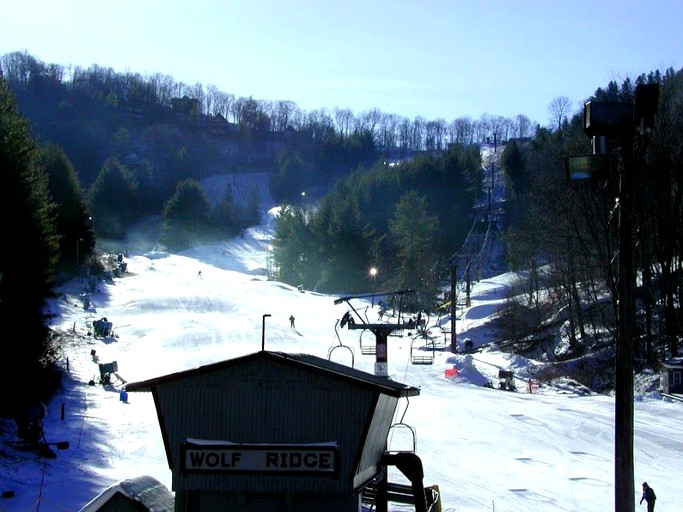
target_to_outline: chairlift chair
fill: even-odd
[[[393,452],[405,452],[416,453],[416,432],[415,428],[403,422],[398,422],[391,425],[389,430],[388,437],[392,436],[397,432],[401,430],[408,431],[412,444],[411,449],[397,450],[387,450]]]
[[[364,343],[363,339],[365,334],[370,331],[362,330],[359,336],[359,343],[361,350],[362,355],[376,355],[376,342],[375,338],[370,339],[369,342],[367,341]],[[373,334],[369,333],[368,337]]]
[[[429,349],[426,344],[421,346],[416,346],[416,341],[418,345],[422,343],[420,337],[414,337],[411,343],[410,358],[412,364],[419,365],[429,365],[433,364],[434,360],[434,352],[433,348]],[[421,347],[427,350],[420,350]]]
[[[351,368],[353,368],[355,364],[355,355],[353,349],[349,346],[343,344],[339,335],[337,328],[340,322],[338,319],[335,325],[335,335],[338,341],[338,344],[333,344],[328,351],[328,360],[333,361],[332,356],[335,350],[342,348],[347,350],[351,355]]]

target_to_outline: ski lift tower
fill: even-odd
[[[416,327],[415,323],[411,318],[407,322],[402,318],[403,296],[415,291],[409,289],[395,292],[366,294],[342,297],[334,301],[335,305],[345,302],[349,306],[350,310],[345,313],[340,322],[340,327],[348,326],[348,330],[369,330],[375,335],[376,345],[375,355],[376,353],[375,372],[376,376],[388,377],[388,369],[387,364],[388,356],[388,352],[387,348],[389,335],[396,330],[411,329]],[[374,298],[378,296],[383,297],[399,297],[399,303],[398,315],[396,323],[371,323],[359,313],[355,307],[351,304],[351,300],[356,299]]]

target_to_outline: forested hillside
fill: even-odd
[[[165,188],[172,191],[177,179],[198,178],[224,171],[277,170],[303,164],[294,177],[299,190],[327,184],[361,164],[371,164],[381,157],[389,161],[404,159],[420,152],[441,152],[454,143],[469,145],[495,139],[502,140],[531,136],[536,128],[523,114],[513,119],[485,115],[479,120],[461,118],[450,121],[402,118],[376,109],[355,114],[346,109],[303,111],[289,100],[269,101],[240,97],[197,84],[190,86],[163,75],[117,74],[113,70],[98,66],[82,69],[41,62],[26,53],[15,52],[0,57],[0,66],[10,88],[16,96],[22,113],[31,120],[36,136],[56,143],[64,149],[77,171],[84,186],[90,186],[105,161],[113,156],[132,167],[148,166],[155,179],[173,184]]]
[[[196,85],[188,86],[161,75],[118,74],[99,66],[83,69],[43,63],[22,52],[0,57],[3,91],[3,230],[17,234],[12,248],[32,248],[32,259],[5,248],[0,257],[0,321],[11,323],[23,306],[33,309],[33,319],[40,319],[39,306],[56,280],[97,269],[96,238],[121,238],[135,221],[150,215],[163,218],[162,244],[171,252],[207,241],[231,237],[258,221],[253,207],[240,211],[229,188],[218,205],[208,202],[201,181],[214,175],[256,171],[269,173],[271,194],[282,206],[273,247],[273,278],[328,293],[366,291],[377,285],[417,291],[412,307],[428,309],[443,305],[450,265],[460,257],[463,244],[492,187],[479,148],[485,141],[497,147],[508,196],[503,206],[505,222],[496,223],[496,236],[505,242],[504,267],[525,276],[525,301],[510,300],[502,314],[500,337],[513,349],[560,360],[615,345],[619,285],[619,175],[627,168],[634,181],[633,203],[635,359],[645,365],[678,354],[681,323],[683,212],[683,76],[681,71],[653,72],[595,89],[591,101],[633,105],[637,84],[657,83],[660,90],[656,119],[647,136],[610,146],[608,172],[599,179],[570,183],[567,178],[567,158],[593,152],[581,112],[572,113],[560,97],[551,107],[558,123],[548,127],[532,126],[522,114],[511,120],[488,115],[479,120],[409,120],[375,110],[357,114],[343,109],[303,112],[292,102],[254,100]],[[41,357],[51,352],[37,328],[28,342]],[[562,353],[547,352],[557,337],[567,338]],[[30,225],[18,229],[11,224],[23,210]],[[28,291],[23,284],[29,273],[41,283]],[[381,278],[369,268],[382,269]]]
[[[329,234],[312,238],[310,233],[295,237],[308,240],[295,251],[275,250],[281,279],[303,282],[320,290],[342,285],[348,289],[363,288],[366,280],[360,265],[376,252],[393,253],[392,243],[388,243],[389,219],[403,193],[414,189],[430,215],[437,214],[438,229],[452,231],[451,242],[436,248],[442,261],[460,244],[478,186],[481,165],[477,147],[484,140],[502,141],[514,135],[529,135],[533,126],[523,115],[513,120],[487,116],[477,121],[465,118],[450,122],[402,119],[375,110],[356,115],[347,110],[303,112],[290,102],[264,102],[176,82],[170,77],[121,74],[96,66],[85,70],[45,64],[24,53],[12,53],[0,59],[3,74],[37,139],[63,149],[88,200],[90,225],[98,237],[121,238],[138,217],[164,215],[162,242],[174,251],[210,239],[233,236],[255,221],[253,209],[239,212],[229,189],[220,205],[212,208],[202,193],[200,181],[217,174],[266,171],[271,177],[271,193],[277,201],[297,207],[323,202],[326,209],[346,209],[348,213],[334,212],[334,223],[346,223],[343,227],[318,225]],[[404,285],[425,281],[432,290],[442,275],[442,267],[427,276],[405,269]],[[293,256],[302,246],[315,247],[315,253],[299,259]],[[431,252],[432,233],[414,249]],[[81,259],[86,258],[94,244],[83,244]],[[324,197],[337,186],[351,190],[334,193],[332,199]],[[406,227],[400,229],[423,237],[427,232]],[[78,248],[81,233],[65,246]],[[310,273],[315,267],[303,262],[319,262],[317,275]],[[359,236],[357,251],[347,250]],[[424,266],[420,257],[409,267]],[[314,238],[323,239],[330,254]]]

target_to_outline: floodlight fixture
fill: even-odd
[[[608,154],[600,153],[596,154],[589,154],[570,157],[566,159],[566,168],[567,178],[571,181],[598,178],[608,178],[610,169],[610,158]]]
[[[625,135],[630,135],[633,131],[633,120],[634,104],[630,103],[589,101],[584,104],[584,131],[589,138],[604,136],[613,139],[620,139]]]
[[[637,132],[641,135],[650,133],[654,125],[654,119],[658,109],[659,95],[659,84],[654,83],[650,84],[639,84],[636,89],[635,103],[634,108],[634,125]]]

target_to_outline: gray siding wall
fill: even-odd
[[[361,505],[360,495],[339,496],[324,495],[294,496],[267,494],[256,495],[244,493],[229,495],[217,493],[206,492],[202,493],[187,493],[176,498],[176,512],[319,512],[359,512]]]
[[[387,395],[380,395],[378,399],[374,416],[372,417],[368,432],[367,441],[365,446],[359,446],[360,453],[357,454],[360,459],[358,466],[358,471],[354,479],[354,488],[358,489],[368,483],[371,479],[375,477],[378,471],[377,464],[386,449],[387,435],[390,426],[394,415],[398,399]]]
[[[333,380],[324,375],[276,364],[270,361],[258,360],[222,370],[169,383],[159,388],[159,403],[163,404],[162,419],[167,429],[168,450],[173,460],[173,490],[261,493],[275,492],[293,495],[297,493],[328,494],[352,494],[362,437],[369,424],[371,436],[380,443],[375,451],[383,450],[389,422],[383,429],[381,423],[387,420],[392,405],[382,400],[383,417],[373,423],[369,417],[378,394],[372,390]],[[181,474],[180,445],[188,438],[249,444],[268,443],[289,443],[294,444],[339,442],[340,471],[338,477],[327,475],[317,477],[293,475]],[[361,470],[371,467],[371,456],[361,461]]]

